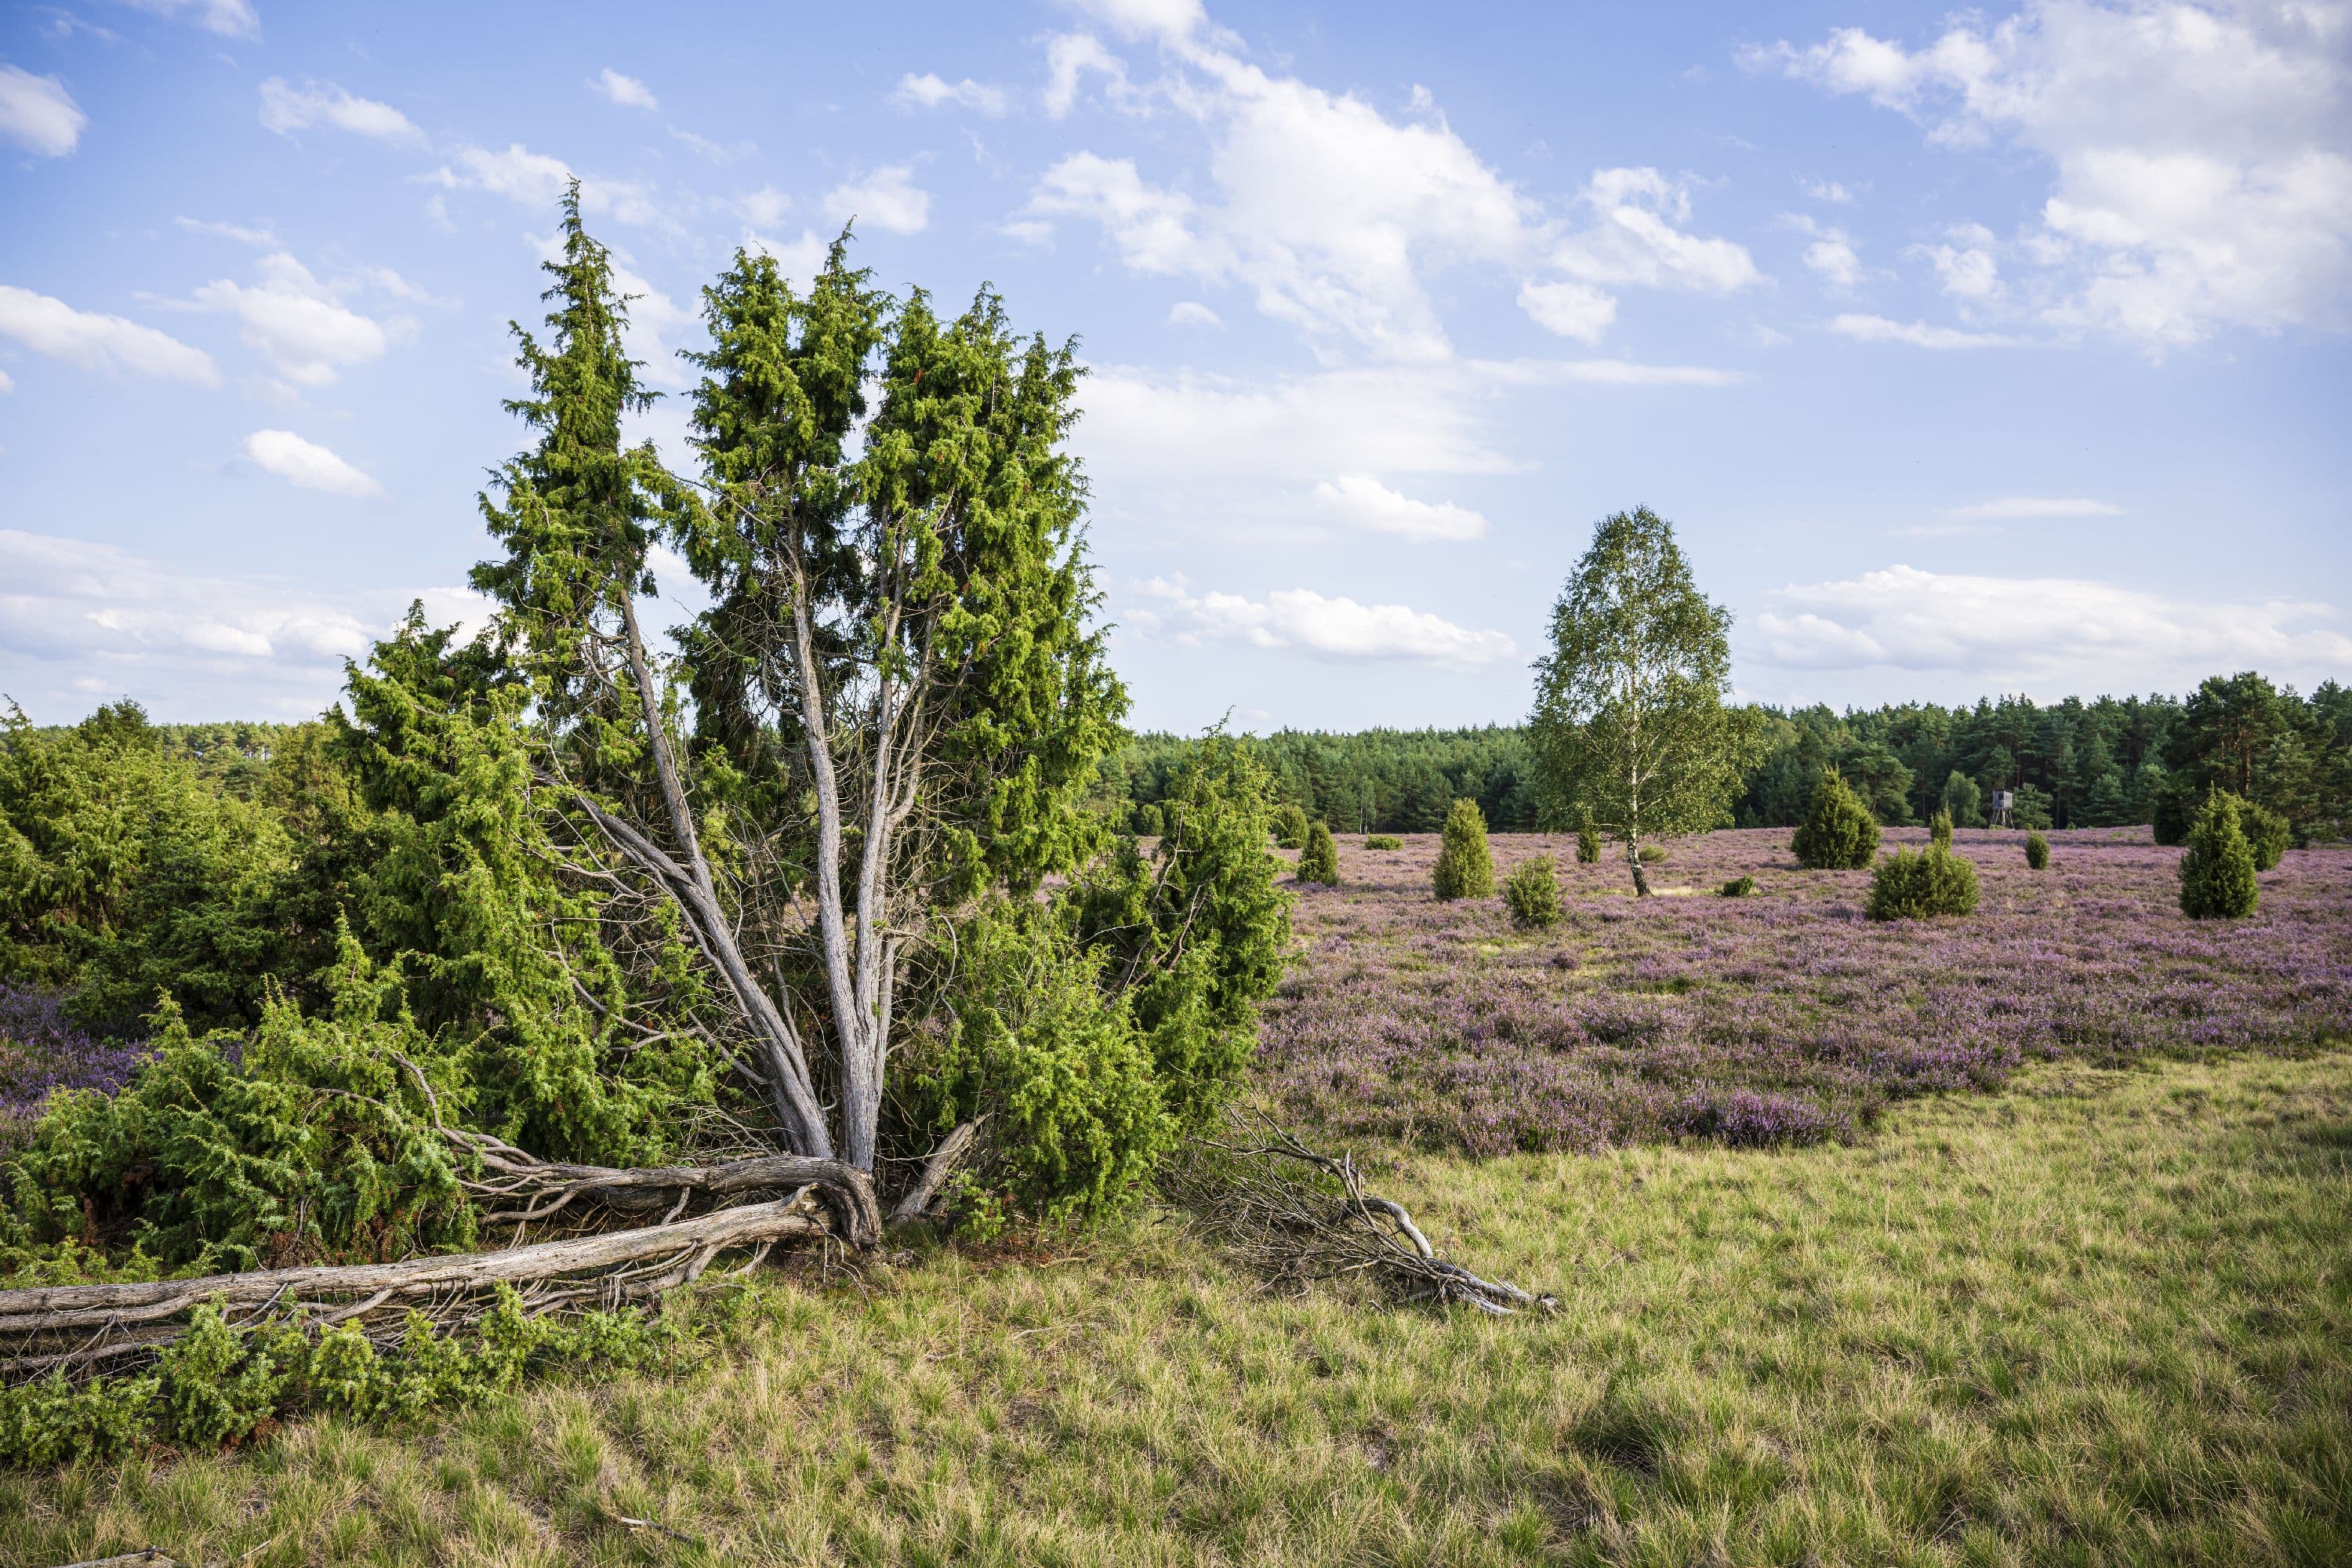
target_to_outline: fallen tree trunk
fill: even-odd
[[[722,1251],[751,1247],[763,1252],[781,1238],[833,1235],[832,1212],[814,1182],[782,1199],[724,1209],[690,1220],[568,1238],[493,1252],[422,1257],[392,1263],[310,1267],[152,1282],[41,1288],[0,1291],[0,1347],[5,1347],[7,1376],[16,1379],[58,1368],[80,1368],[152,1352],[184,1331],[170,1321],[209,1302],[247,1319],[299,1316],[310,1326],[321,1327],[354,1319],[397,1317],[418,1306],[447,1318],[454,1304],[473,1301],[500,1284],[522,1289],[533,1313],[583,1304],[610,1306],[645,1298],[691,1281]]]

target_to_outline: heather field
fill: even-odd
[[[1572,837],[1495,836],[1497,883],[1527,858],[1549,854],[1559,865],[1566,920],[1550,932],[1515,931],[1498,898],[1438,904],[1429,894],[1436,836],[1408,836],[1395,851],[1365,850],[1358,835],[1339,837],[1340,887],[1303,889],[1296,921],[1304,951],[1269,1008],[1260,1069],[1264,1087],[1286,1112],[1336,1138],[1391,1140],[1475,1155],[1573,1150],[1684,1134],[1738,1144],[1807,1143],[1864,1131],[1891,1102],[1932,1092],[1996,1088],[2028,1061],[2076,1058],[2111,1066],[2158,1052],[2290,1051],[2352,1038],[2352,847],[2294,849],[2263,881],[2261,914],[2245,921],[2191,922],[2178,910],[2177,850],[2155,846],[2144,827],[2053,832],[2051,867],[2028,869],[2021,832],[1961,830],[1954,847],[1978,866],[1983,901],[1969,919],[1874,923],[1863,916],[1871,873],[1804,871],[1792,859],[1788,829],[1730,830],[1675,841],[1650,874],[1662,897],[1636,901],[1622,859],[1576,864]],[[1726,899],[1717,889],[1743,874],[1756,878],[1756,896]],[[1925,829],[1893,829],[1885,846],[1924,843]]]

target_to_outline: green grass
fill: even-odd
[[[2169,1064],[2138,1072],[2038,1069],[2005,1094],[1908,1105],[1869,1144],[1781,1153],[1665,1148],[1474,1163],[1402,1156],[1379,1180],[1466,1262],[1561,1294],[1558,1315],[1501,1321],[1376,1307],[1330,1293],[1273,1300],[1161,1226],[1142,1222],[1017,1260],[939,1256],[852,1284],[764,1284],[755,1327],[696,1376],[549,1387],[440,1423],[381,1433],[331,1420],[297,1425],[259,1451],[0,1479],[0,1562],[42,1564],[153,1543],[184,1561],[292,1563],[1593,1563],[2343,1564],[2352,1546],[2352,1057]]]

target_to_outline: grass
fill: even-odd
[[[155,1544],[184,1562],[429,1563],[2344,1563],[2352,1549],[2352,1056],[2176,1061],[2131,1070],[2037,1066],[1999,1094],[1903,1104],[1869,1142],[1775,1152],[1667,1145],[1486,1160],[1393,1152],[1380,1182],[1472,1265],[1561,1293],[1557,1315],[1501,1321],[1377,1307],[1329,1292],[1275,1300],[1145,1220],[1016,1259],[938,1254],[851,1284],[769,1282],[741,1340],[694,1376],[541,1387],[491,1407],[393,1432],[325,1420],[296,1425],[257,1451],[0,1479],[0,1563],[47,1563]]]

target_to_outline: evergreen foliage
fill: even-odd
[[[1800,865],[1811,869],[1857,869],[1871,865],[1878,851],[1880,827],[1867,808],[1837,772],[1824,769],[1816,786],[1810,809],[1792,839],[1791,848]]]
[[[2188,837],[2188,846],[2179,864],[2180,908],[2191,919],[2236,919],[2253,915],[2260,900],[2254,853],[2242,827],[2238,799],[2224,790],[2211,793]]]
[[[2293,828],[2284,816],[2259,804],[2240,801],[2240,813],[2242,826],[2252,853],[2257,872],[2274,869],[2293,844]]]
[[[1719,890],[1721,896],[1738,898],[1754,896],[1759,889],[1753,875],[1743,875],[1723,884]]]
[[[1575,831],[1576,840],[1576,858],[1580,864],[1597,864],[1601,857],[1601,844],[1600,833],[1587,811],[1580,816]]]
[[[1364,849],[1374,851],[1391,851],[1402,848],[1402,839],[1391,836],[1374,835],[1366,837],[1363,845]]]
[[[1327,825],[1318,820],[1308,828],[1297,869],[1297,879],[1302,883],[1335,887],[1339,885],[1339,878],[1335,843]]]
[[[1983,791],[1975,781],[1957,769],[1948,774],[1939,797],[1940,808],[1956,826],[1979,828],[1987,826],[1982,808]]]
[[[2029,868],[2039,871],[2048,868],[2051,853],[2049,842],[2039,829],[2029,831],[2025,843],[2024,851]]]
[[[1447,816],[1433,879],[1434,897],[1441,901],[1492,896],[1495,890],[1493,866],[1484,817],[1475,801],[1456,800]]]
[[[1875,866],[1866,912],[1872,920],[1922,919],[1971,914],[1980,899],[1979,880],[1972,863],[1939,844],[1932,844],[1916,852],[1899,847]]]
[[[1307,839],[1309,826],[1307,813],[1303,807],[1294,803],[1286,803],[1275,808],[1272,829],[1275,842],[1278,847],[1295,850],[1302,848]]]
[[[1580,811],[1625,847],[1637,895],[1650,892],[1637,847],[1642,837],[1704,831],[1732,821],[1731,802],[1758,747],[1754,715],[1729,706],[1729,612],[1701,595],[1666,521],[1644,508],[1602,519],[1553,609],[1549,651],[1538,661],[1538,698],[1528,731],[1539,784],[1556,822]]]
[[[1930,841],[1947,849],[1951,848],[1954,828],[1954,821],[1950,812],[1939,808],[1929,819]]]
[[[1514,925],[1524,930],[1547,930],[1559,924],[1562,917],[1556,864],[1549,856],[1538,856],[1522,862],[1504,882],[1503,897]]]

